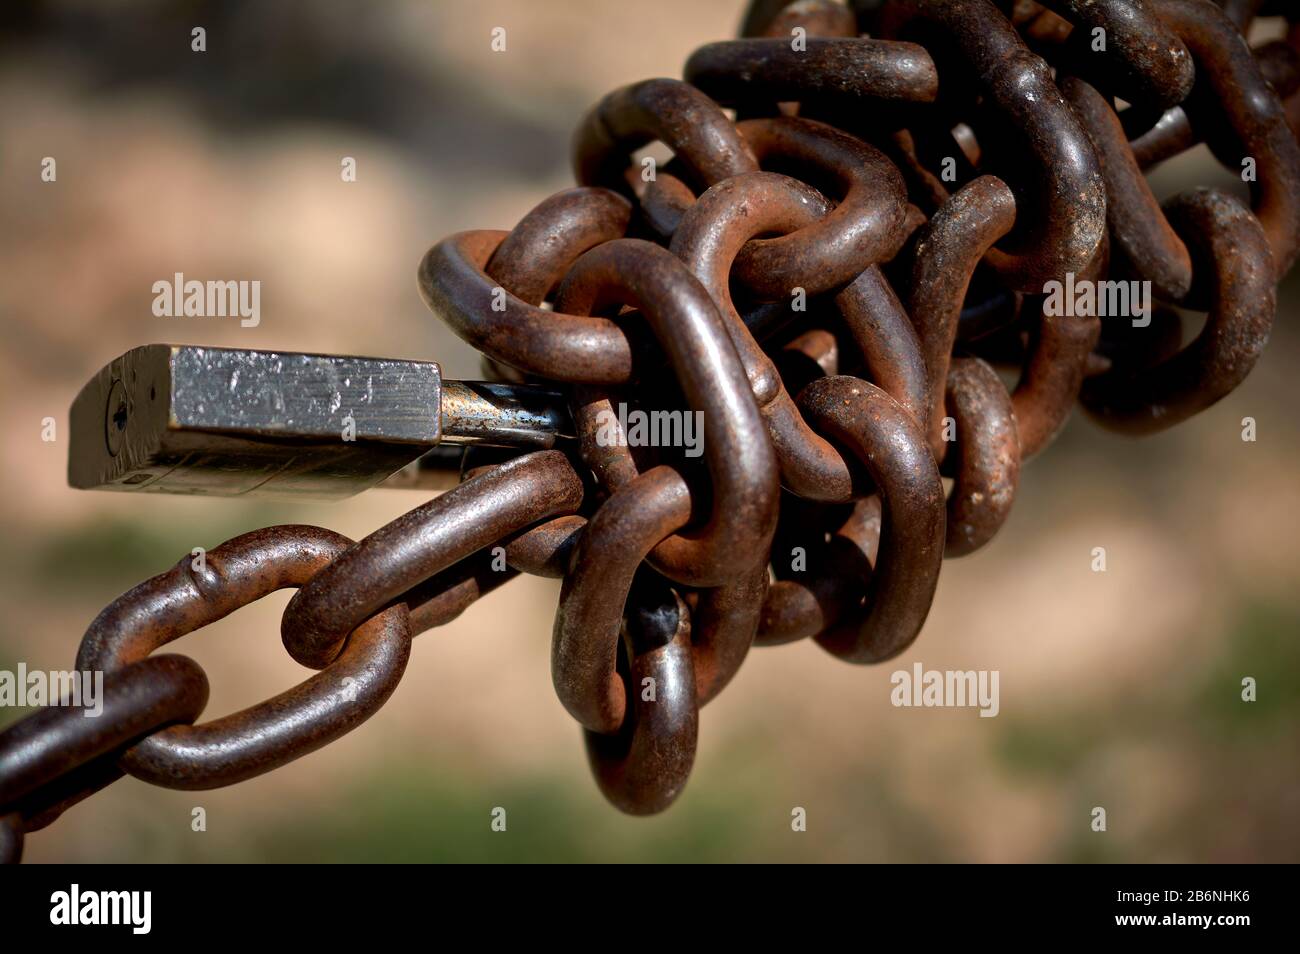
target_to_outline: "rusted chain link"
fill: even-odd
[[[634,815],[662,811],[682,793],[695,759],[700,709],[734,678],[751,648],[811,639],[845,661],[873,664],[904,652],[923,628],[943,560],[985,547],[1009,518],[1024,463],[1052,442],[1078,401],[1104,426],[1142,434],[1173,425],[1225,397],[1247,377],[1272,328],[1276,284],[1300,252],[1300,148],[1294,134],[1300,85],[1300,27],[1254,51],[1240,32],[1274,7],[1250,0],[1004,0],[755,0],[736,39],[701,46],[685,64],[685,80],[649,79],[607,94],[577,126],[572,157],[578,185],[541,202],[510,231],[465,231],[434,244],[419,266],[419,289],[430,308],[481,354],[494,377],[545,382],[568,395],[579,441],[470,472],[461,484],[355,543],[319,527],[283,526],[243,535],[134,588],[103,611],[84,636],[76,667],[106,673],[103,717],[88,721],[77,708],[44,708],[0,734],[0,859],[18,860],[24,836],[125,772],[158,785],[194,789],[230,784],[285,764],[348,732],[377,711],[402,678],[413,634],[445,623],[521,572],[561,579],[550,663],[558,701],[581,727],[596,784],[615,806]],[[282,587],[298,587],[282,618],[282,642],[293,659],[317,671],[298,687],[242,712],[198,725],[208,681],[194,661],[154,650]],[[1142,171],[1202,142],[1242,180],[1251,204],[1219,190],[1192,189],[1159,205]],[[1147,282],[1119,315],[1095,308],[1102,294]],[[1184,347],[1176,307],[1209,312],[1203,330]],[[638,151],[656,141],[673,153],[662,166]]]
[[[281,766],[345,734],[374,714],[393,692],[406,666],[410,648],[409,613],[403,603],[367,619],[351,634],[346,647],[321,673],[263,703],[202,725],[175,725],[143,738],[119,757],[119,766],[128,773],[154,784],[181,789],[210,789],[245,780]],[[185,557],[170,571],[137,586],[105,609],[89,628],[78,653],[77,670],[112,672],[144,658],[160,646],[205,626],[278,589],[304,585],[346,551],[351,541],[331,531],[305,526],[272,527],[242,535],[207,553],[201,569]]]

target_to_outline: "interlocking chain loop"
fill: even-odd
[[[707,429],[702,450],[712,482],[713,508],[705,525],[696,531],[674,535],[658,544],[650,556],[652,564],[674,579],[694,586],[717,586],[737,575],[737,555],[763,553],[775,527],[778,489],[776,460],[748,385],[745,372],[713,300],[680,260],[658,246],[638,240],[615,240],[592,250],[577,260],[557,293],[557,306],[565,313],[587,314],[613,304],[638,307],[670,359],[690,407],[702,414]],[[610,397],[590,397],[580,417],[585,420],[616,418]],[[586,444],[600,438],[588,432],[583,435]]]
[[[1132,102],[1168,108],[1182,102],[1191,91],[1195,76],[1192,58],[1182,41],[1143,0],[1040,0],[1041,4],[1075,25],[1062,49],[1064,65],[1115,95],[1126,95]],[[1105,37],[1105,49],[1095,49],[1098,36]]]
[[[878,662],[900,653],[916,638],[930,608],[943,555],[944,495],[936,464],[914,419],[882,390],[867,382],[844,375],[814,381],[799,395],[800,408],[822,431],[850,450],[867,469],[879,490],[883,507],[879,554],[869,579],[860,611],[850,621],[842,620],[817,637],[820,644],[834,654],[853,662]]]
[[[583,495],[583,485],[564,454],[555,451],[543,451],[515,459],[473,478],[383,527],[337,557],[301,588],[286,608],[282,633],[286,649],[298,662],[316,669],[331,665],[355,639],[355,629],[415,587],[473,553],[540,520],[577,511]]]
[[[125,773],[171,788],[213,788],[272,770],[351,730],[381,707],[401,679],[414,633],[445,623],[521,572],[562,579],[552,636],[551,674],[559,702],[581,727],[596,784],[615,806],[634,815],[661,811],[681,795],[694,762],[701,709],[733,679],[751,648],[811,639],[844,661],[873,664],[905,652],[925,624],[943,559],[986,547],[1009,518],[1024,463],[1052,443],[1077,402],[1107,428],[1145,434],[1180,422],[1231,393],[1259,358],[1272,325],[1277,285],[1300,251],[1300,13],[1253,0],[997,0],[754,0],[737,39],[701,46],[678,79],[647,79],[605,95],[577,126],[572,157],[578,185],[541,202],[510,231],[464,231],[436,243],[419,263],[419,289],[429,308],[481,353],[491,375],[566,389],[579,440],[467,473],[462,484],[355,543],[319,527],[275,527],[238,537],[131,590],[103,611],[84,637],[76,667],[105,672],[104,715],[92,721],[74,707],[44,709],[0,733],[0,859],[18,860],[24,836]],[[154,650],[282,587],[299,587],[281,619],[282,642],[294,660],[319,671],[295,688],[232,716],[194,725],[207,699],[207,679],[194,661]],[[1250,188],[1250,206],[1222,191],[1193,188],[1160,205],[1143,173],[1201,142]],[[1152,297],[1141,316],[1060,309],[1061,286],[1150,282]],[[700,415],[702,440],[643,440],[631,415]],[[1289,15],[1286,37],[1252,50],[1242,36],[1258,15]],[[1178,308],[1208,312],[1203,330],[1184,346]],[[655,141],[673,154],[661,165],[637,152]]]
[[[509,233],[484,230],[458,233],[433,246],[421,263],[419,279],[421,293],[427,305],[464,339],[494,359],[528,375],[566,382],[616,384],[628,381],[632,375],[633,347],[619,323],[601,316],[560,316],[519,298],[497,282],[484,270]]]
[[[553,680],[558,697],[574,718],[591,732],[617,733],[625,718],[625,691],[616,669],[618,644],[627,600],[636,572],[655,545],[689,523],[691,512],[690,490],[674,469],[661,465],[633,478],[604,502],[585,530],[575,555],[574,570],[564,581],[555,622],[551,659]]]
[[[825,217],[796,232],[776,238],[758,239],[746,245],[736,258],[737,279],[758,296],[771,300],[787,297],[796,286],[813,295],[847,283],[869,265],[892,258],[905,239],[906,195],[902,177],[881,152],[825,124],[792,117],[743,121],[737,125],[762,163],[793,169],[833,187],[837,206]]]
[[[670,247],[702,282],[725,318],[727,331],[740,356],[753,394],[763,414],[778,460],[784,485],[801,496],[835,500],[849,500],[853,492],[851,476],[839,452],[806,425],[786,390],[775,365],[749,331],[731,299],[730,282],[737,255],[749,239],[763,233],[782,234],[808,228],[829,211],[829,203],[810,187],[778,174],[758,172],[732,177],[709,189],[682,219]],[[855,271],[862,272],[871,262],[863,257]]]
[[[692,658],[690,614],[680,598],[671,592],[659,600],[645,598],[629,609],[625,638],[627,716],[617,734],[584,731],[588,756],[597,784],[611,803],[629,814],[651,814],[665,809],[683,790],[694,761],[698,731],[696,668]]]
[[[170,726],[143,739],[121,755],[120,766],[131,775],[167,788],[208,789],[246,780],[281,766],[342,736],[374,714],[393,692],[405,669],[410,649],[409,617],[405,605],[398,605],[362,623],[350,637],[345,648],[321,673],[265,702],[205,724]],[[78,655],[77,669],[112,672],[147,657],[157,648],[205,626],[280,588],[302,586],[347,550],[352,541],[331,531],[305,526],[285,526],[251,532],[231,540],[207,553],[198,569],[190,557],[183,558],[172,570],[137,586],[105,609],[89,628]]]
[[[1262,223],[1237,199],[1215,190],[1200,189],[1178,195],[1165,209],[1176,231],[1191,242],[1197,274],[1209,285],[1210,312],[1201,333],[1183,349],[1155,365],[1112,372],[1088,381],[1081,396],[1086,407],[1110,426],[1137,433],[1149,433],[1170,427],[1205,409],[1237,387],[1253,367],[1269,338],[1276,301],[1272,257]]]
[[[191,723],[198,718],[208,700],[208,680],[199,665],[185,656],[166,654],[141,659],[105,676],[100,713],[88,718],[85,705],[42,709],[7,732],[3,759],[0,763],[0,805],[20,805],[16,819],[38,817],[53,806],[51,802],[68,801],[68,795],[90,794],[96,787],[78,785],[76,779],[87,774],[83,768],[155,731],[176,723]],[[55,800],[49,797],[62,781],[64,789]],[[23,825],[12,823],[16,836],[20,841]],[[114,779],[121,773],[109,767],[107,776]],[[45,799],[28,797],[38,792]]]
[[[1082,273],[1096,254],[1105,232],[1105,198],[1096,160],[1086,136],[1061,95],[1044,60],[1030,52],[1017,33],[988,0],[903,0],[885,6],[882,16],[885,35],[900,36],[915,28],[937,28],[959,46],[964,62],[990,100],[989,120],[997,140],[1004,137],[1008,147],[1000,159],[1019,174],[1013,180],[1022,222],[1008,249],[989,254],[989,263],[1017,290],[1038,291],[1044,283],[1069,272]]]
[[[579,184],[627,188],[628,159],[633,151],[655,140],[665,143],[701,189],[731,175],[757,170],[757,163],[747,143],[715,102],[688,83],[670,79],[652,79],[626,86],[605,96],[580,124],[574,136],[574,171]]]

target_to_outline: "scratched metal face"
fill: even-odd
[[[171,426],[227,431],[340,439],[346,430],[358,440],[367,439],[432,444],[439,440],[440,371],[437,364],[367,358],[192,347],[172,348]]]
[[[334,500],[364,490],[402,469],[441,440],[441,374],[435,363],[162,345],[134,348],[105,367],[83,389],[72,406],[69,482],[75,487],[125,491],[229,496],[250,495]]]

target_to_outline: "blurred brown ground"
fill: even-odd
[[[1116,437],[1077,414],[1063,438],[1025,470],[1012,519],[986,551],[945,565],[933,612],[915,648],[893,665],[851,668],[808,643],[754,652],[731,688],[705,711],[695,775],[679,803],[656,819],[626,819],[603,802],[587,772],[579,733],[550,690],[547,649],[558,586],[523,578],[417,642],[405,679],[388,706],[354,734],[284,769],[227,790],[182,794],[125,779],[28,839],[27,860],[777,860],[1121,861],[1300,860],[1300,624],[1296,392],[1298,280],[1283,285],[1273,342],[1249,381],[1229,398],[1187,425],[1141,442]],[[40,419],[59,420],[86,378],[118,353],[150,340],[439,359],[450,376],[476,377],[477,359],[422,307],[414,267],[431,242],[462,227],[508,228],[539,199],[569,184],[567,137],[583,111],[609,88],[652,75],[674,76],[694,46],[734,34],[740,3],[459,0],[435,3],[67,3],[9,6],[0,17],[0,375],[5,425],[0,473],[0,667],[68,668],[85,627],[106,601],[190,551],[271,522],[314,522],[357,538],[424,499],[418,492],[376,492],[329,506],[72,492],[65,484],[66,442],[41,443]],[[282,593],[175,645],[205,666],[213,686],[208,715],[223,714],[274,694],[303,677],[278,640]],[[262,280],[262,324],[153,318],[151,284],[173,274]],[[891,708],[889,673],[919,660],[929,669],[1000,669],[1002,714]],[[1157,173],[1162,196],[1196,181],[1241,187],[1198,150]],[[189,53],[191,26],[208,27],[208,53]],[[1260,702],[1239,702],[1241,677],[1258,678]],[[40,159],[58,158],[58,184],[39,182]],[[341,156],[358,158],[358,182],[339,182]],[[1093,805],[1107,807],[1109,832],[1088,831]],[[493,806],[508,808],[508,833],[488,831]],[[507,27],[508,53],[490,53],[491,27]],[[1107,547],[1109,572],[1090,572],[1091,547]],[[807,808],[808,832],[790,832],[791,807]],[[190,832],[191,807],[207,808],[208,831]],[[1259,442],[1241,442],[1240,420],[1257,418]]]

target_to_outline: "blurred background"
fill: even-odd
[[[558,583],[521,577],[415,644],[407,674],[389,704],[355,733],[278,771],[229,789],[185,794],[124,779],[27,839],[26,861],[1300,861],[1300,494],[1295,374],[1300,275],[1282,286],[1272,344],[1244,387],[1190,423],[1141,442],[1104,432],[1078,413],[1057,443],[1025,469],[1012,517],[991,546],[944,565],[935,605],[918,642],[898,662],[865,669],[838,662],[810,642],[754,651],[729,690],[703,712],[696,770],[681,800],[657,818],[625,818],[603,801],[589,775],[578,730],[551,690],[548,651]],[[541,198],[570,184],[568,135],[585,110],[610,88],[650,76],[676,76],[695,46],[736,33],[740,0],[662,0],[650,7],[611,0],[239,3],[62,0],[0,7],[0,365],[3,459],[0,481],[0,669],[69,669],[84,629],[107,601],[191,551],[270,523],[315,523],[358,538],[426,499],[419,491],[375,491],[341,503],[315,505],[76,492],[65,486],[67,409],[83,382],[129,347],[158,341],[436,359],[451,377],[478,377],[477,357],[428,314],[416,293],[415,268],[426,247],[450,231],[510,227]],[[209,718],[261,701],[306,677],[279,645],[283,592],[172,645],[202,663],[212,683]],[[153,317],[151,284],[180,270],[190,277],[262,280],[262,323]],[[919,661],[928,669],[999,669],[1002,711],[891,708],[889,674]],[[1199,148],[1156,172],[1161,198],[1195,182],[1242,189]],[[1259,702],[1240,702],[1242,677],[1258,679]],[[1107,547],[1108,573],[1090,571],[1092,547]],[[1089,830],[1092,806],[1107,808],[1108,832]],[[207,28],[207,53],[190,52],[192,27]],[[340,181],[341,157],[357,158],[357,182]],[[490,832],[490,811],[507,808],[508,832]],[[57,158],[57,183],[40,181],[42,157]],[[1241,441],[1242,417],[1257,419],[1258,442]],[[45,416],[60,422],[57,442],[40,441]],[[791,832],[792,807],[807,809],[807,832]],[[489,50],[495,26],[507,28],[507,52]],[[206,808],[207,832],[190,831],[193,807]],[[23,714],[3,708],[0,726]]]

